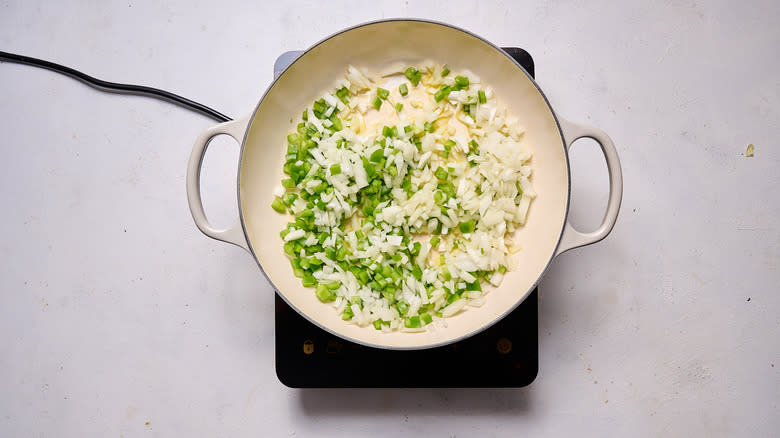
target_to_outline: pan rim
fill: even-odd
[[[535,80],[519,63],[500,47],[474,33],[454,25],[433,20],[414,18],[392,18],[364,22],[338,31],[322,39],[306,49],[276,76],[264,92],[248,120],[240,147],[237,177],[237,195],[239,218],[249,251],[263,275],[283,301],[305,319],[319,328],[344,340],[365,346],[379,349],[403,351],[430,349],[453,344],[483,332],[507,316],[523,303],[538,285],[555,258],[562,239],[569,212],[571,192],[571,174],[570,161],[565,139],[558,116],[547,98]],[[265,271],[260,263],[247,230],[241,197],[241,171],[247,139],[253,122],[264,100],[281,78],[301,59],[314,49],[333,38],[353,30],[373,25],[393,22],[413,22],[437,25],[459,31],[477,39],[503,55],[529,79],[544,101],[554,120],[563,150],[567,177],[566,198],[563,219],[556,243],[540,274],[514,304],[510,306],[502,313],[478,328],[462,335],[438,342],[419,345],[410,345],[398,346],[368,342],[353,338],[319,323],[297,307],[282,293]]]

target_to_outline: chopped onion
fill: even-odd
[[[517,119],[494,99],[494,92],[469,71],[444,73],[444,66],[431,63],[422,66],[391,69],[376,77],[350,65],[344,78],[304,111],[303,121],[289,137],[284,186],[275,188],[274,208],[297,216],[281,234],[295,274],[349,322],[387,332],[395,331],[414,332],[446,326],[445,318],[484,304],[489,287],[499,287],[507,271],[514,269],[521,246],[508,236],[526,222],[532,200],[537,196],[530,179],[532,154],[526,147],[524,132]],[[402,74],[405,79],[401,88],[396,79]]]

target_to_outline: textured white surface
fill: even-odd
[[[0,92],[2,237],[0,250],[0,436],[393,436],[404,435],[451,436],[583,435],[646,436],[772,436],[780,427],[780,300],[778,296],[780,232],[778,125],[780,99],[779,2],[666,2],[457,2],[352,2],[340,5],[315,2],[166,2],[167,6],[124,2],[0,2],[0,49],[60,62],[107,80],[140,83],[168,89],[238,117],[250,111],[272,78],[272,62],[282,51],[307,47],[329,33],[366,20],[396,16],[428,17],[460,25],[498,44],[524,46],[536,59],[538,80],[557,111],[569,119],[604,128],[619,146],[625,178],[624,206],[614,233],[601,243],[565,254],[556,261],[540,287],[540,372],[536,382],[523,390],[291,390],[278,383],[273,370],[273,292],[244,250],[204,238],[192,224],[184,193],[184,169],[195,136],[213,122],[168,104],[143,98],[103,94],[57,74],[14,64],[0,63]],[[588,228],[599,221],[606,199],[606,169],[594,145],[584,141],[573,150],[573,219]],[[234,219],[235,144],[221,139],[205,158],[205,205],[215,221],[226,225]],[[744,157],[747,144],[755,143],[755,158]]]

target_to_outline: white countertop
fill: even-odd
[[[536,434],[567,436],[771,436],[780,428],[780,271],[779,81],[780,5],[776,2],[666,2],[542,2],[537,4],[452,2],[436,6],[420,2],[354,2],[343,5],[315,2],[204,2],[174,1],[165,6],[120,2],[0,1],[0,49],[59,62],[106,80],[143,84],[169,90],[238,117],[251,111],[271,80],[273,60],[283,51],[304,48],[336,30],[372,19],[402,16],[432,18],[462,26],[496,43],[524,47],[534,56],[539,83],[560,115],[605,129],[618,146],[625,179],[623,205],[616,228],[604,242],[570,252],[557,259],[540,286],[540,371],[534,383],[520,390],[294,390],[281,385],[274,373],[273,290],[244,250],[208,239],[194,227],[184,196],[185,167],[195,136],[214,122],[164,102],[139,97],[104,94],[59,74],[10,63],[0,63],[0,94],[2,239],[0,255],[0,436],[520,436]],[[583,228],[595,227],[606,203],[606,167],[593,141],[574,147],[572,220]],[[236,144],[219,138],[205,159],[204,182],[206,209],[218,224],[234,221]],[[755,144],[755,158],[745,157],[747,144]]]

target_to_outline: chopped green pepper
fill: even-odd
[[[315,293],[318,299],[322,302],[328,302],[335,301],[336,297],[335,293],[332,292],[327,286],[323,284],[319,284],[316,288]]]
[[[279,213],[286,213],[287,209],[283,201],[280,197],[276,196],[273,201],[271,205],[273,209]]]
[[[419,84],[421,78],[421,74],[417,69],[413,67],[410,67],[406,69],[404,73],[407,78],[411,83],[411,84],[415,86]]]
[[[315,278],[310,274],[305,274],[302,279],[302,283],[304,287],[312,287],[316,285],[317,283]]]
[[[469,80],[467,77],[463,76],[457,76],[456,75],[455,80],[456,85],[462,88],[468,87],[469,85]]]
[[[348,95],[349,97],[349,90],[345,87],[340,88],[342,89],[337,90],[336,94],[339,99],[345,104],[349,103]]]
[[[413,317],[404,318],[404,326],[408,328],[420,328],[421,326],[420,316],[411,316]]]
[[[412,270],[412,274],[417,281],[421,281],[422,277],[422,271],[419,265],[415,264],[413,269]]]
[[[379,163],[384,158],[384,153],[383,149],[380,148],[373,152],[370,156],[369,161],[376,163]]]
[[[439,102],[445,98],[449,95],[451,91],[451,87],[444,85],[434,94],[434,98],[436,102]]]
[[[466,289],[468,291],[482,291],[481,286],[479,280],[475,280],[474,282],[470,283],[467,284]]]
[[[470,233],[474,231],[475,229],[475,219],[474,221],[473,219],[468,221],[462,222],[459,224],[459,228],[462,233]]]
[[[332,125],[331,126],[335,131],[339,131],[343,129],[343,125],[341,121],[336,115],[332,115],[329,119]]]

